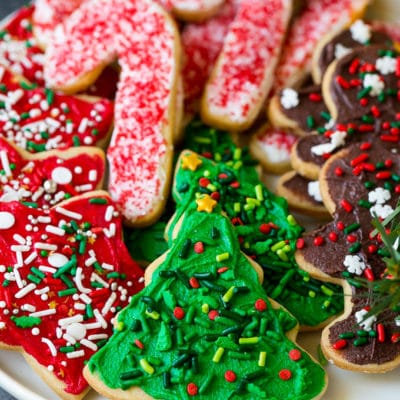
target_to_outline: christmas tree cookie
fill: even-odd
[[[121,237],[122,223],[108,194],[100,190],[69,199],[47,210],[26,207],[19,202],[0,202],[0,347],[20,351],[35,370],[62,399],[80,399],[90,390],[82,374],[83,367],[92,354],[103,345],[112,332],[112,322],[118,311],[128,303],[131,296],[143,288],[143,274],[137,263],[131,259]]]
[[[183,214],[187,215],[187,209],[199,194],[208,194],[219,203],[234,226],[243,252],[255,260],[262,266],[265,276],[264,287],[268,295],[286,307],[299,321],[303,328],[316,328],[327,323],[330,318],[341,311],[343,306],[342,290],[337,286],[320,282],[310,278],[308,274],[299,269],[294,259],[294,252],[303,229],[288,212],[287,203],[283,198],[274,195],[261,183],[253,164],[247,153],[234,145],[225,133],[224,143],[216,144],[223,133],[204,128],[197,127],[192,140],[196,139],[203,144],[197,147],[207,158],[185,150],[177,163],[173,196],[177,206],[175,215],[170,221],[167,232],[170,237],[176,223]],[[209,145],[205,143],[205,137],[210,139]],[[209,159],[219,159],[219,163]]]
[[[115,332],[106,345],[93,356],[85,370],[85,377],[96,390],[108,397],[122,399],[222,399],[318,399],[325,390],[327,378],[323,369],[294,343],[297,328],[295,319],[267,297],[260,283],[261,269],[242,253],[232,224],[221,212],[219,204],[209,194],[202,194],[193,202],[181,224],[176,225],[176,235],[170,250],[148,267],[146,274],[146,287],[141,293],[133,297],[129,306],[121,311],[115,324]]]

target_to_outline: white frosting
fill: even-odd
[[[362,20],[358,20],[354,22],[350,28],[351,35],[353,40],[358,42],[362,44],[364,44],[370,40],[371,38],[371,27],[363,22]]]
[[[387,201],[391,199],[391,195],[390,191],[381,187],[378,187],[368,193],[368,198],[369,202],[379,204],[383,204],[387,202]]]
[[[308,183],[308,194],[315,200],[319,202],[322,202],[322,197],[321,195],[319,181],[312,181]]]
[[[290,109],[295,107],[298,106],[299,102],[299,98],[298,93],[297,91],[291,88],[284,88],[281,93],[281,97],[280,102],[281,100],[281,105],[286,109]]]
[[[345,56],[351,52],[352,50],[346,47],[339,43],[335,45],[335,51],[334,55],[336,59],[339,59]]]
[[[396,66],[397,62],[396,58],[388,56],[383,56],[385,57],[378,58],[376,61],[375,66],[378,71],[383,75],[387,75],[396,72]]]
[[[318,156],[322,156],[323,154],[327,154],[332,152],[339,147],[343,146],[345,144],[345,140],[347,133],[343,131],[335,131],[330,137],[330,143],[326,143],[314,146],[311,148],[311,152],[316,155]]]
[[[359,255],[346,255],[345,259],[343,263],[343,264],[350,273],[353,273],[357,275],[361,275],[366,268],[366,265]]]
[[[369,331],[372,329],[372,325],[376,322],[377,319],[376,316],[372,315],[367,318],[364,317],[367,315],[368,311],[364,309],[361,310],[355,313],[355,316],[357,324],[363,328],[364,330]]]
[[[378,74],[371,74],[367,73],[364,77],[363,82],[363,87],[365,88],[370,87],[371,89],[369,93],[369,95],[375,97],[375,96],[379,96],[383,91],[385,87],[385,83],[384,82]]]

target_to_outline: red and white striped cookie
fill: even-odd
[[[275,92],[283,87],[290,87],[300,83],[311,70],[312,55],[319,40],[325,35],[330,32],[338,32],[356,19],[361,17],[370,0],[307,0],[306,5],[301,13],[295,20],[288,33],[287,38],[283,47],[283,52],[276,71],[274,90]]]
[[[198,104],[208,78],[222,49],[224,41],[238,8],[239,0],[227,0],[224,5],[216,16],[200,24],[187,24],[184,28],[181,35],[182,41],[183,63],[182,71],[184,90],[185,113],[190,116],[197,112]]]
[[[86,0],[36,0],[35,5],[35,9],[33,15],[34,33],[40,45],[44,48],[48,44],[54,31],[57,26]]]
[[[110,169],[109,190],[127,222],[131,225],[141,226],[152,223],[161,213],[167,197],[172,164],[172,132],[176,124],[174,113],[176,105],[177,77],[180,51],[178,36],[174,23],[163,9],[154,2],[146,0],[98,0],[86,2],[58,27],[54,40],[50,43],[46,53],[45,77],[48,85],[69,91],[78,90],[90,84],[102,69],[106,65],[118,57],[121,70],[115,105],[115,125],[112,139],[107,153]]]
[[[222,50],[212,74],[208,82],[202,99],[201,110],[202,117],[205,122],[219,128],[236,131],[247,129],[252,123],[258,114],[262,106],[272,84],[272,78],[291,13],[291,1],[285,0],[241,0],[237,15],[231,25]]]
[[[180,19],[187,21],[202,21],[211,17],[218,12],[219,8],[224,4],[225,0],[157,0],[157,2],[163,6],[167,10],[169,10]]]

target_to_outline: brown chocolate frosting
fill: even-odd
[[[309,203],[311,203],[317,206],[321,206],[322,202],[317,201],[314,197],[310,196],[308,192],[308,183],[311,181],[307,179],[298,174],[294,174],[291,178],[284,182],[283,186],[288,190],[296,195],[296,197],[300,198]]]

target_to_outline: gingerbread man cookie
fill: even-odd
[[[146,286],[140,295],[134,296],[129,306],[120,313],[115,324],[115,333],[109,341],[90,361],[85,371],[85,376],[94,388],[107,397],[122,399],[136,399],[219,398],[307,399],[316,399],[321,397],[326,387],[327,379],[325,372],[312,358],[294,343],[296,335],[296,322],[287,312],[266,296],[260,284],[260,267],[240,252],[240,248],[231,222],[221,214],[221,209],[210,195],[202,194],[192,203],[180,224],[176,225],[175,236],[171,249],[147,268]]]
[[[121,220],[108,194],[98,191],[67,200],[47,210],[26,207],[18,202],[0,202],[0,222],[1,238],[0,247],[2,258],[0,269],[0,347],[22,351],[27,360],[62,399],[81,399],[89,389],[82,373],[83,367],[92,354],[103,345],[112,332],[112,320],[120,309],[128,304],[130,296],[142,288],[142,270],[130,257],[123,243],[121,233]]]

